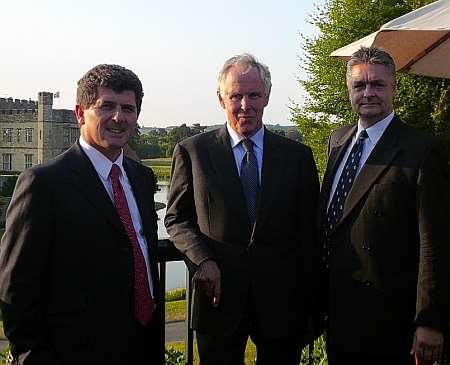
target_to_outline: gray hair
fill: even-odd
[[[348,81],[349,74],[352,67],[356,65],[363,64],[378,64],[383,65],[391,76],[395,79],[395,69],[396,71],[395,63],[392,57],[387,52],[375,47],[367,47],[361,46],[361,48],[354,52],[347,63],[347,67],[346,78]]]
[[[219,73],[218,79],[219,91],[222,96],[225,91],[225,82],[229,71],[233,66],[238,65],[245,68],[245,73],[249,72],[253,68],[257,68],[259,72],[261,79],[264,83],[266,96],[270,94],[272,84],[271,81],[271,75],[268,66],[260,62],[252,55],[247,53],[243,53],[232,57],[225,62]]]

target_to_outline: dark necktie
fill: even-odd
[[[245,153],[244,157],[241,163],[240,177],[246,201],[250,223],[254,224],[256,217],[257,200],[259,187],[259,177],[257,160],[253,150],[253,141],[249,139],[243,139],[241,142],[244,149]]]
[[[355,179],[362,153],[364,141],[368,136],[366,131],[362,129],[348,157],[338,183],[333,197],[330,203],[327,214],[327,220],[325,226],[325,232],[327,236],[329,235],[339,221],[341,219],[345,202]]]
[[[134,281],[135,303],[135,317],[138,322],[144,326],[150,322],[154,308],[154,303],[150,291],[146,265],[144,257],[138,241],[124,191],[119,179],[120,169],[117,164],[113,164],[110,173],[112,185],[114,200],[117,212],[128,236],[131,242],[134,261]]]

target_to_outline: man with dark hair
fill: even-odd
[[[320,210],[321,214],[321,238],[324,246],[324,259],[328,268],[329,300],[327,339],[329,365],[376,364],[413,365],[416,357],[420,364],[439,359],[442,352],[444,330],[448,328],[450,312],[450,256],[449,245],[450,239],[449,216],[450,196],[448,166],[441,147],[435,138],[404,124],[393,111],[393,101],[395,90],[395,65],[390,55],[380,49],[363,47],[352,55],[347,65],[347,86],[352,107],[359,117],[357,124],[342,127],[331,134],[328,147],[329,159],[322,187]]]
[[[156,180],[151,170],[124,156],[122,149],[132,134],[139,114],[143,94],[141,82],[133,72],[117,65],[99,65],[87,72],[78,83],[76,113],[80,128],[80,139],[67,151],[48,163],[30,168],[20,175],[7,213],[6,228],[0,249],[0,303],[3,316],[5,333],[10,342],[13,356],[19,364],[30,365],[131,364],[162,364],[160,309],[157,303],[158,279],[156,258],[157,240],[157,227],[153,196]]]
[[[311,151],[308,147],[275,134],[263,127],[263,112],[268,103],[271,87],[270,73],[267,67],[247,53],[228,59],[219,74],[218,99],[227,116],[227,122],[222,128],[187,139],[176,145],[173,155],[172,176],[165,224],[175,245],[186,257],[186,261],[193,275],[194,287],[192,326],[196,332],[201,365],[243,365],[245,349],[249,335],[257,347],[257,365],[298,365],[307,324],[315,308],[313,302],[314,284],[315,218],[319,186],[316,168]]]

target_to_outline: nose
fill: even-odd
[[[248,110],[250,106],[250,104],[248,96],[244,95],[241,100],[241,109],[244,110]]]
[[[364,96],[369,97],[374,95],[374,87],[369,83],[367,83],[364,89]]]
[[[118,123],[123,121],[124,119],[124,114],[120,105],[118,105],[113,111],[112,120]]]

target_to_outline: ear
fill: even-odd
[[[268,104],[270,96],[270,90],[269,93],[265,95],[264,107],[266,107]]]
[[[78,121],[78,124],[80,127],[85,123],[84,118],[84,109],[81,105],[77,104],[75,107],[75,114]]]
[[[222,108],[225,109],[225,104],[220,92],[219,88],[217,91],[217,95],[219,100],[219,102]]]

